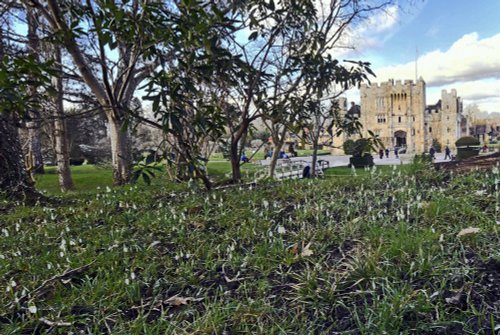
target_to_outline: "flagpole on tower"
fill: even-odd
[[[415,64],[415,83],[417,83],[418,79],[418,56],[419,58],[418,51],[418,46],[416,47]]]

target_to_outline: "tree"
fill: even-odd
[[[41,195],[35,191],[34,185],[25,169],[23,157],[17,131],[15,126],[19,116],[25,115],[30,109],[39,107],[39,103],[43,88],[49,88],[50,79],[47,75],[50,64],[37,64],[32,57],[17,57],[5,52],[3,28],[0,28],[0,115],[0,194],[5,195],[9,198],[31,200],[39,199]]]
[[[36,174],[44,174],[44,165],[42,153],[41,132],[41,111],[37,108],[31,108],[26,115],[27,120],[26,124],[28,139],[28,152],[26,160],[30,166],[28,167],[32,176]],[[27,7],[26,10],[26,14],[28,30],[27,42],[27,53],[33,58],[36,63],[39,63],[40,45],[39,37],[38,35],[39,25],[36,12],[33,8]],[[36,86],[31,86],[29,94],[33,96],[35,94]]]
[[[53,46],[53,57],[54,63],[57,68],[57,72],[52,78],[52,84],[56,92],[53,98],[53,112],[54,146],[53,144],[56,159],[56,163],[60,188],[63,193],[74,189],[74,184],[71,176],[70,163],[70,159],[69,155],[70,151],[67,134],[67,130],[63,104],[63,75],[61,51],[59,46]]]
[[[130,180],[132,160],[127,129],[127,111],[134,92],[150,71],[152,64],[143,61],[144,52],[156,43],[149,38],[155,35],[145,29],[152,26],[149,22],[151,12],[145,9],[150,3],[136,0],[121,3],[109,2],[99,2],[87,0],[85,4],[74,2],[66,2],[63,7],[58,0],[39,1],[23,0],[24,4],[36,8],[47,21],[55,38],[55,43],[59,44],[67,50],[83,81],[94,95],[107,118],[109,126],[111,141],[113,173],[113,182],[116,186],[126,183]],[[91,56],[85,53],[91,49]],[[88,45],[85,50],[83,45]],[[90,60],[96,60],[95,64]]]
[[[165,28],[161,43],[157,44],[157,49],[152,53],[156,58],[159,65],[148,81],[147,90],[147,99],[151,100],[156,121],[143,120],[162,128],[167,134],[167,140],[175,153],[178,179],[194,177],[201,179],[207,189],[212,187],[205,168],[208,157],[204,156],[203,144],[209,141],[218,141],[224,133],[224,125],[229,115],[229,111],[232,107],[223,91],[227,88],[234,86],[236,81],[245,75],[246,67],[238,56],[234,56],[224,47],[224,39],[234,28],[228,13],[224,13],[213,4],[208,2],[203,5],[199,2],[182,2],[167,11],[161,19]]]
[[[325,94],[333,90],[340,93],[366,79],[371,72],[367,63],[356,62],[357,69],[349,68],[349,64],[344,65],[333,57],[335,48],[346,48],[345,37],[353,29],[370,15],[385,9],[395,1],[358,1],[354,0],[332,1],[264,1],[256,0],[248,2],[241,15],[242,19],[241,26],[250,31],[247,42],[243,42],[234,36],[231,41],[231,47],[235,53],[242,54],[245,61],[254,71],[247,81],[242,81],[240,86],[231,91],[232,100],[238,104],[238,117],[229,119],[228,129],[231,135],[231,159],[233,163],[233,180],[239,180],[239,157],[237,148],[244,146],[238,143],[243,140],[252,122],[261,117],[265,119],[273,138],[274,152],[270,167],[271,177],[287,133],[298,121],[306,119],[319,121],[317,117],[311,117],[312,113],[320,113],[319,105],[313,100],[327,100]],[[319,125],[313,134],[318,134]]]

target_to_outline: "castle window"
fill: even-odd
[[[398,117],[398,122],[401,123],[401,116]]]
[[[411,135],[414,136],[415,136],[415,129],[412,129],[411,131]]]
[[[377,116],[377,123],[385,123],[386,121],[385,115],[381,114],[380,114],[378,115]]]
[[[415,121],[415,116],[413,116],[413,121]]]
[[[449,133],[450,132],[450,128],[447,128],[447,132]]]
[[[429,127],[429,133],[432,133],[432,127]]]

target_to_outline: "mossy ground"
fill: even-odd
[[[6,205],[0,215],[1,234],[0,257],[0,334],[67,333],[118,334],[493,334],[500,324],[499,186],[500,178],[497,172],[456,176],[437,173],[424,165],[412,165],[403,169],[399,167],[366,171],[344,177],[259,184],[252,188],[238,187],[206,193],[192,185],[172,184],[159,177],[151,186],[139,185],[119,188],[89,187],[88,191],[64,196],[58,205],[26,207],[19,203]],[[457,236],[466,227],[480,228],[479,232]]]

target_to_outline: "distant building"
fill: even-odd
[[[383,83],[370,86],[362,85],[360,92],[361,104],[359,121],[363,124],[363,136],[368,136],[368,129],[379,137],[386,148],[392,148],[397,147],[406,149],[408,153],[422,153],[428,151],[434,141],[439,142],[442,146],[449,145],[451,149],[455,149],[455,141],[462,136],[467,135],[468,131],[467,119],[463,115],[463,107],[461,98],[457,96],[456,90],[452,89],[449,93],[444,89],[441,94],[441,99],[434,105],[426,106],[426,84],[421,77],[416,83],[411,80],[403,81],[390,80]]]

